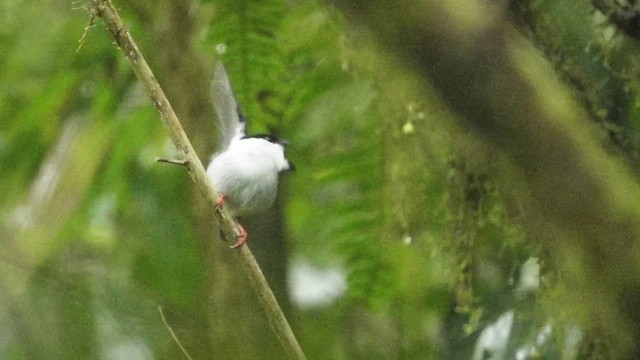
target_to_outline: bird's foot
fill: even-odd
[[[246,243],[248,235],[248,234],[244,228],[240,223],[236,221],[237,229],[240,231],[237,235],[238,242],[230,247],[233,249],[238,248],[242,246]]]
[[[223,194],[219,194],[216,204],[216,210],[221,211],[226,201],[225,195]]]

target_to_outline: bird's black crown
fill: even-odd
[[[288,141],[282,138],[269,134],[257,134],[255,135],[247,135],[243,137],[243,139],[252,138],[261,138],[266,140],[272,143],[279,144],[283,146],[287,146],[289,145]]]

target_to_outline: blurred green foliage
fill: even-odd
[[[472,129],[464,128],[438,94],[392,54],[377,45],[377,36],[357,26],[348,26],[337,10],[312,0],[298,2],[209,0],[115,3],[173,102],[206,163],[214,145],[215,122],[205,90],[214,57],[224,60],[252,133],[273,132],[290,139],[289,155],[299,170],[284,180],[273,226],[279,235],[251,233],[270,282],[286,284],[287,272],[271,271],[301,262],[345,272],[346,292],[328,304],[305,307],[295,302],[285,309],[309,359],[505,359],[528,353],[519,359],[596,359],[614,356],[602,329],[583,319],[568,301],[562,267],[553,263],[553,236],[563,231],[530,225],[540,220],[521,201],[531,195],[504,154],[482,141]],[[243,308],[252,290],[224,272],[235,270],[217,266],[229,255],[225,243],[202,236],[216,231],[201,227],[206,216],[181,168],[154,164],[154,157],[171,157],[175,153],[157,115],[101,22],[91,28],[78,51],[78,44],[88,20],[81,3],[60,1],[6,0],[0,3],[0,183],[4,195],[0,199],[0,359],[175,359],[183,356],[160,319],[156,306],[165,307],[169,323],[194,358],[281,358],[276,342],[256,309]],[[508,17],[545,57],[591,117],[583,121],[596,126],[599,145],[636,177],[639,169],[637,43],[620,33],[586,2],[545,0],[510,3]],[[513,313],[502,347],[491,348],[481,340]],[[584,293],[584,308],[609,302]],[[568,257],[565,268],[581,268],[577,257]],[[285,289],[276,292],[284,305],[288,303]],[[222,301],[221,292],[237,297]]]

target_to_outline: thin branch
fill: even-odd
[[[97,17],[95,13],[90,11],[90,16],[87,24],[84,29],[84,31],[81,37],[78,42],[79,43],[77,49],[76,47],[76,52],[79,52],[80,50],[84,44],[87,36],[90,30],[94,27]]]
[[[155,161],[158,162],[166,163],[171,164],[185,166],[188,161],[189,160],[179,159],[174,159],[160,158],[156,158]]]
[[[236,226],[234,222],[224,209],[217,211],[216,206],[218,195],[206,173],[200,160],[195,152],[165,94],[138,48],[126,26],[109,0],[87,0],[87,10],[91,17],[97,16],[101,18],[113,36],[120,49],[129,61],[137,77],[142,83],[156,108],[160,114],[162,122],[167,129],[185,167],[197,188],[207,201],[212,216],[221,228],[227,239],[236,239]],[[288,356],[292,359],[306,359],[303,352],[249,247],[245,245],[234,251],[257,295],[265,313],[276,335]]]
[[[161,306],[158,306],[158,310],[160,314],[162,320],[165,326],[169,332],[173,340],[174,340],[181,350],[189,360],[193,360],[193,359],[188,353],[180,341],[171,327],[168,323],[166,319]]]

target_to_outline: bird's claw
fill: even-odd
[[[237,228],[239,231],[238,235],[237,233],[237,237],[238,241],[233,245],[229,247],[233,249],[238,248],[242,246],[246,243],[248,235],[248,234],[244,228],[240,223],[236,221]]]
[[[216,204],[216,210],[221,211],[225,203],[226,199],[224,195],[223,194],[219,194]]]
[[[233,245],[229,247],[233,249],[243,246],[247,240],[248,234],[242,225],[235,219],[236,227],[236,233],[238,241]],[[221,211],[226,201],[225,194],[219,194],[216,204],[216,210]]]

